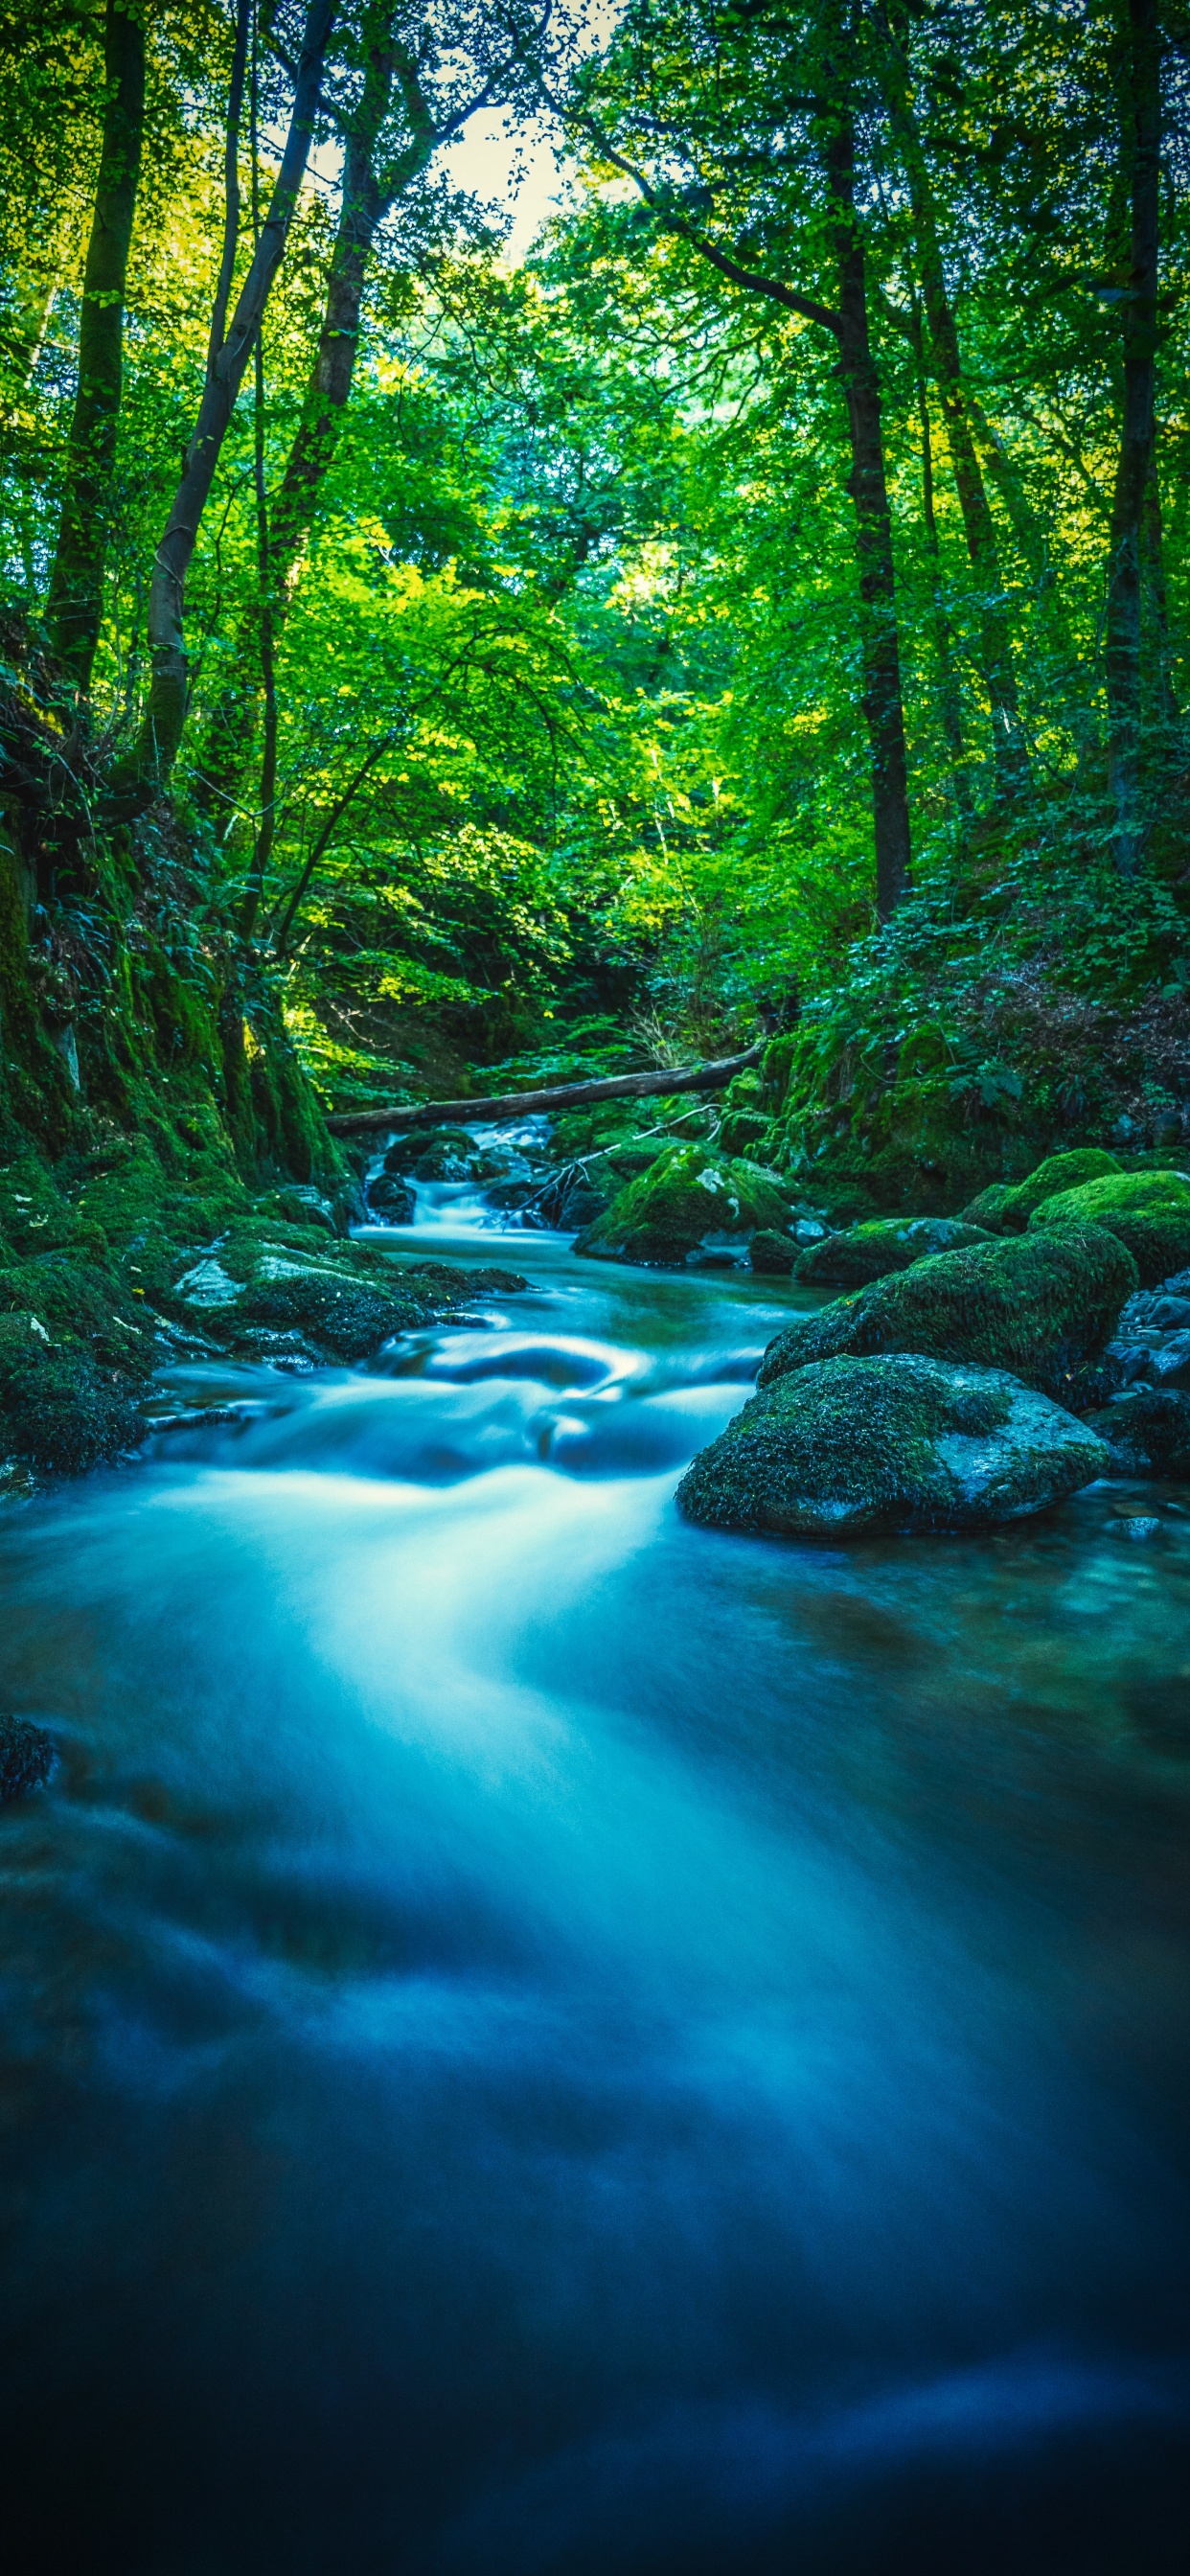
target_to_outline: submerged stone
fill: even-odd
[[[1190,1262],[1190,1176],[1172,1171],[1117,1171],[1047,1196],[1033,1211],[1028,1222],[1031,1233],[1090,1223],[1111,1232],[1128,1250],[1135,1261],[1142,1286],[1155,1286]]]
[[[938,1255],[793,1321],[769,1346],[759,1375],[761,1387],[819,1360],[892,1352],[913,1352],[1003,1369],[1059,1400],[1105,1349],[1126,1298],[1136,1289],[1136,1270],[1129,1254],[1111,1233],[1086,1225],[981,1244]]]
[[[742,1254],[756,1231],[782,1232],[787,1214],[786,1197],[776,1177],[745,1161],[719,1158],[701,1145],[677,1145],[667,1148],[577,1239],[573,1250],[586,1256],[662,1268],[684,1268],[708,1256]]]
[[[840,1358],[809,1365],[763,1389],[692,1464],[678,1489],[677,1504],[687,1519],[740,1532],[830,1536],[991,1527],[1046,1509],[1106,1472],[1108,1451],[1094,1433],[1058,1405],[1003,1371],[966,1366],[909,1353],[877,1358]]]
[[[950,1251],[994,1240],[987,1230],[962,1218],[926,1217],[907,1220],[873,1220],[830,1235],[804,1249],[797,1262],[796,1276],[800,1284],[860,1287],[884,1275],[907,1269],[917,1262]]]
[[[42,1785],[49,1775],[54,1759],[53,1742],[48,1733],[28,1720],[9,1714],[0,1714],[0,1803],[7,1803]]]

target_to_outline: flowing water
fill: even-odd
[[[671,1503],[680,1464],[730,1417],[788,1303],[748,1276],[658,1277],[575,1261],[558,1238],[516,1236],[529,1294],[401,1346],[383,1371],[288,1380],[237,1367],[178,1372],[175,1389],[236,1404],[224,1427],[163,1435],[155,1456],[0,1521],[0,1701],[50,1725],[61,1757],[53,1785],[0,1817],[5,2086],[4,2519],[12,2568],[93,2576],[678,2576],[1174,2570],[1185,2551],[1190,2329],[1186,2308],[1190,1515],[1167,1493],[1147,1544],[1122,1531],[1137,1496],[1106,1488],[996,1537],[823,1546],[734,1540],[681,1525]],[[432,1249],[477,1255],[440,1217]]]

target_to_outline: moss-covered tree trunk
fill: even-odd
[[[106,98],[100,166],[85,270],[79,333],[77,390],[69,439],[66,483],[45,616],[52,648],[82,693],[89,690],[102,613],[103,582],[122,384],[124,315],[127,272],[143,146],[145,83],[145,12],[133,1],[134,15],[118,0],[107,0],[104,40]]]

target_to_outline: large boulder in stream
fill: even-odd
[[[1046,1196],[1029,1215],[1029,1232],[1048,1235],[1066,1227],[1093,1225],[1113,1234],[1134,1258],[1142,1287],[1155,1285],[1190,1264],[1190,1176],[1173,1170],[1123,1172],[1118,1170]]]
[[[738,1532],[830,1536],[989,1528],[1048,1508],[1106,1472],[1109,1453],[1096,1435],[1067,1411],[1004,1372],[906,1354],[880,1358],[841,1358],[810,1365],[776,1381],[750,1401],[719,1438],[695,1458],[678,1488],[677,1505],[687,1519]]]
[[[717,1156],[700,1144],[676,1144],[666,1149],[616,1197],[610,1208],[579,1235],[573,1250],[590,1257],[661,1268],[681,1268],[719,1259],[730,1261],[745,1254],[750,1239],[758,1230],[783,1231],[787,1220],[787,1197],[777,1177],[746,1161]]]
[[[767,1349],[758,1380],[762,1387],[820,1360],[904,1351],[1003,1369],[1046,1394],[1078,1404],[1084,1381],[1104,1351],[1126,1299],[1136,1289],[1137,1268],[1123,1245],[1103,1229],[1088,1225],[1034,1233],[940,1254],[792,1321]],[[1092,1382],[1085,1401],[1099,1400]]]
[[[820,1242],[808,1246],[798,1256],[794,1274],[800,1284],[857,1288],[885,1275],[907,1269],[922,1259],[994,1240],[991,1232],[961,1219],[928,1216],[905,1220],[873,1220],[828,1235]]]

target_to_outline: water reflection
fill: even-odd
[[[0,1524],[0,1696],[53,1725],[62,1761],[55,1790],[1,1820],[7,2007],[9,2474],[23,2565],[120,2570],[601,2571],[1140,2568],[1168,2565],[1185,2443],[1186,1810],[1190,1771],[1190,1523],[1165,1494],[1148,1548],[1116,1534],[1130,1497],[1106,1489],[998,1539],[783,1548],[683,1528],[669,1500],[680,1464],[731,1412],[778,1309],[759,1284],[637,1277],[543,1255],[505,1327],[411,1338],[374,1377],[226,1371],[175,1393],[238,1408],[238,1420],[164,1440],[156,1462]]]

